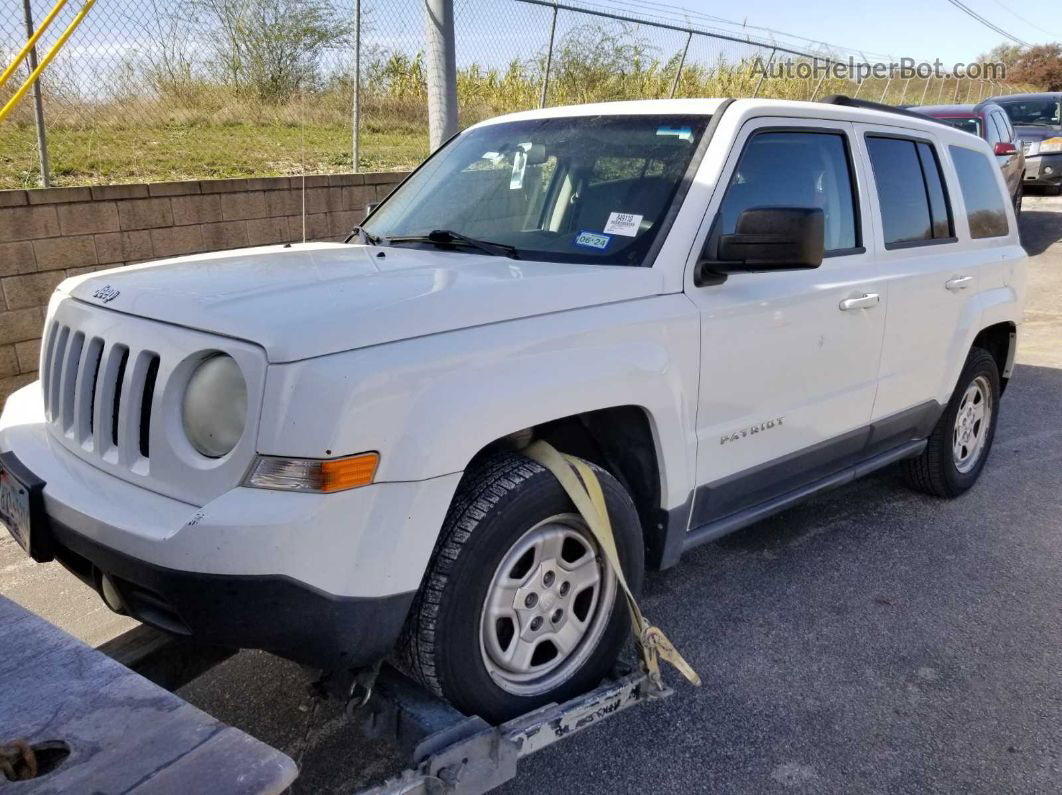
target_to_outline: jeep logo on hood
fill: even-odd
[[[118,289],[114,288],[109,285],[102,286],[93,292],[92,297],[99,300],[103,303],[108,303],[116,298],[120,295],[120,291]]]

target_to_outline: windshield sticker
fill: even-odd
[[[611,238],[607,235],[584,230],[579,233],[575,240],[575,244],[580,246],[603,250],[609,245]]]
[[[660,126],[656,132],[656,136],[674,136],[682,140],[688,141],[692,141],[693,137],[693,132],[691,127],[676,127]]]
[[[513,155],[513,168],[509,185],[510,190],[517,190],[522,189],[528,156],[527,154],[533,144],[529,142],[519,144]]]
[[[635,214],[612,212],[609,216],[608,221],[603,230],[606,233],[633,237],[637,235],[643,216]]]

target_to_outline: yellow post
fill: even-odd
[[[10,113],[34,83],[82,21],[96,0],[86,0],[85,4],[74,18],[60,37],[50,49],[38,66],[3,107],[0,111],[0,123]],[[46,24],[51,20],[52,14],[45,20]],[[31,44],[36,41],[36,37],[31,39]]]
[[[0,76],[0,87],[2,87],[29,53],[40,37],[45,31],[65,5],[68,0],[58,0],[55,6],[45,18],[13,61]]]

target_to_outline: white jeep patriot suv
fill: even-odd
[[[10,396],[0,422],[0,519],[37,561],[57,560],[96,588],[111,607],[159,627],[213,643],[264,649],[319,668],[351,670],[393,654],[423,683],[465,711],[499,720],[592,687],[609,670],[629,633],[627,608],[590,532],[551,474],[519,451],[533,437],[592,462],[599,473],[627,578],[636,589],[646,567],[667,568],[689,550],[819,492],[900,461],[917,489],[953,498],[975,483],[989,455],[1003,390],[1012,370],[1026,278],[1024,254],[1003,178],[985,141],[926,118],[834,97],[819,103],[711,99],[623,102],[518,113],[474,125],[446,144],[409,177],[346,242],[277,246],[187,257],[71,278],[58,287],[48,309],[39,381]]]

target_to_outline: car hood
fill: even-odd
[[[1056,128],[1050,128],[1039,126],[1019,126],[1015,125],[1015,136],[1024,141],[1042,141],[1054,137],[1062,137],[1062,129]]]
[[[59,289],[74,298],[112,310],[249,341],[262,346],[271,362],[286,362],[430,334],[660,294],[664,286],[660,273],[649,268],[526,261],[461,252],[321,243],[237,250],[192,256],[96,272],[66,280]]]

